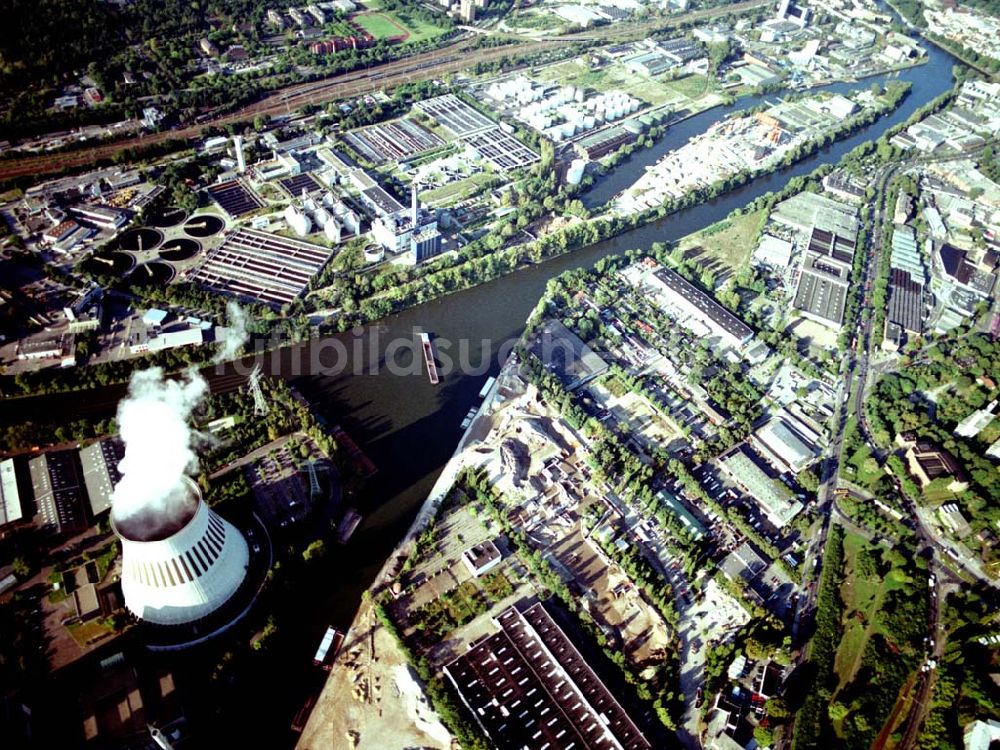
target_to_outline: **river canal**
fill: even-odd
[[[487,376],[499,370],[498,351],[518,336],[529,313],[543,293],[548,280],[566,270],[590,266],[606,255],[676,239],[713,223],[765,193],[780,190],[791,177],[807,174],[822,164],[834,163],[856,146],[878,136],[951,87],[954,58],[930,45],[928,63],[894,76],[913,85],[910,94],[895,112],[853,135],[796,164],[704,204],[680,212],[620,236],[519,271],[498,280],[389,316],[359,335],[339,336],[351,359],[346,373],[324,375],[310,370],[310,365],[331,363],[336,353],[328,341],[283,348],[264,368],[294,384],[329,422],[341,424],[380,469],[367,490],[365,519],[349,544],[331,555],[329,585],[303,605],[292,626],[300,630],[301,653],[287,653],[288,674],[261,676],[259,705],[246,705],[246,716],[254,716],[249,734],[271,748],[288,744],[288,720],[306,695],[299,680],[325,627],[331,623],[342,627],[350,624],[361,597],[405,531],[460,438],[462,417],[478,402],[478,393]],[[761,97],[744,97],[732,106],[714,108],[675,125],[653,148],[641,151],[598,182],[586,199],[597,206],[636,180],[646,167],[733,111],[761,103]],[[431,386],[418,360],[410,375],[391,374],[379,359],[369,360],[394,340],[412,341],[419,330],[434,332],[441,353],[456,357],[461,342],[468,342],[474,372],[445,371],[440,386]],[[44,413],[70,418],[80,414],[111,414],[124,388],[112,386],[81,398],[77,393],[16,399],[3,404],[3,421],[13,421]],[[825,88],[844,92],[887,80],[885,76],[850,84],[839,83]],[[399,361],[408,365],[411,356],[405,353]],[[359,361],[365,363],[365,372],[358,372]],[[276,696],[274,685],[285,686]]]

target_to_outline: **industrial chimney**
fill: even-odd
[[[419,217],[418,186],[414,180],[411,187],[411,219],[413,228],[416,229],[419,222]]]
[[[244,174],[246,171],[245,157],[242,137],[239,135],[235,135],[233,139],[235,154],[237,162],[237,170],[239,174]]]

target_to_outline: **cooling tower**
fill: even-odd
[[[122,590],[127,608],[139,618],[157,625],[181,625],[201,619],[219,608],[238,590],[246,575],[249,557],[246,541],[238,530],[211,510],[203,501],[197,485],[187,479],[186,488],[187,496],[171,506],[176,509],[165,518],[160,514],[117,519],[112,516],[112,526],[122,542]]]

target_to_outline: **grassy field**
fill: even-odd
[[[861,663],[865,648],[871,635],[879,631],[875,616],[881,607],[886,594],[894,589],[901,588],[906,582],[905,574],[898,570],[890,570],[884,579],[864,577],[857,569],[858,554],[869,544],[862,536],[848,531],[844,539],[846,574],[841,590],[841,596],[844,602],[844,635],[835,658],[835,671],[839,678],[841,688],[849,684],[853,679]],[[893,634],[883,633],[891,638]]]
[[[633,75],[620,66],[614,65],[593,71],[573,60],[539,69],[533,77],[542,82],[553,82],[587,88],[600,92],[616,90],[625,92],[649,104],[655,105],[670,104],[679,107],[688,106],[688,99],[678,94],[659,81]]]
[[[491,175],[484,173],[478,173],[435,189],[420,193],[420,199],[429,204],[437,206],[461,200],[477,192],[481,186],[492,179]]]
[[[376,39],[380,39],[397,36],[404,35],[410,32],[403,25],[398,23],[386,14],[378,13],[367,13],[354,16],[352,20],[364,29]]]
[[[73,638],[81,647],[85,647],[94,642],[113,634],[114,630],[106,625],[101,619],[95,619],[87,622],[77,623],[67,626],[67,629]]]
[[[707,76],[697,75],[692,74],[672,81],[668,81],[664,83],[665,88],[673,92],[676,96],[696,100],[709,93],[715,93],[717,90],[717,86],[714,81]]]
[[[368,12],[352,16],[351,20],[357,23],[378,39],[394,36],[402,33],[394,24],[405,30],[410,35],[405,42],[418,42],[437,37],[443,34],[446,30],[432,23],[428,23],[412,17],[404,11],[387,11],[374,13],[381,10],[382,6],[379,0],[367,0],[364,5]]]
[[[729,268],[732,272],[736,272],[745,266],[756,245],[761,231],[767,219],[768,211],[765,209],[732,219],[727,219],[712,225],[701,231],[683,238],[680,242],[681,247],[685,249],[699,247],[703,250],[699,256],[699,261],[712,259]]]

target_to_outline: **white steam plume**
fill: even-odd
[[[118,406],[118,421],[121,437],[125,445],[125,455],[119,467],[123,477],[115,488],[112,500],[113,517],[120,530],[131,538],[151,538],[186,519],[192,502],[185,478],[197,470],[198,461],[193,444],[197,436],[189,424],[189,417],[208,392],[207,382],[193,369],[181,379],[165,380],[162,368],[151,368],[133,374],[127,396]]]
[[[249,337],[247,330],[248,317],[245,312],[236,302],[230,301],[227,305],[227,311],[228,325],[225,329],[221,347],[215,358],[216,362],[226,361],[235,357],[239,349],[245,344]]]

